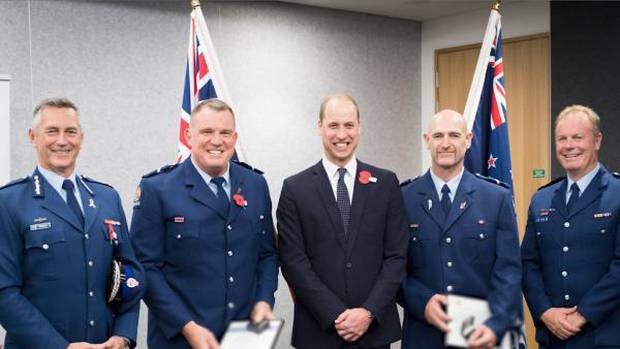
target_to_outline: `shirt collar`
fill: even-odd
[[[338,175],[338,170],[340,167],[333,163],[324,156],[323,156],[322,160],[322,164],[329,178],[333,178]],[[357,169],[357,162],[355,154],[344,167],[347,171],[347,173],[354,177]]]
[[[58,193],[62,193],[62,185],[65,179],[69,179],[74,184],[74,188],[77,188],[76,174],[75,170],[68,178],[66,178],[52,171],[46,169],[39,165],[37,165],[37,169],[39,172],[45,179]]]
[[[442,195],[441,191],[444,185],[447,184],[450,190],[450,197],[454,197],[458,188],[464,172],[464,168],[463,166],[458,175],[449,180],[447,183],[433,173],[432,169],[430,169],[430,174],[434,184],[437,194],[440,199]]]
[[[573,183],[577,183],[577,185],[579,188],[581,195],[586,190],[588,186],[591,182],[598,172],[600,168],[600,163],[597,163],[596,167],[591,171],[576,181],[572,180],[568,175],[567,178],[567,194],[571,191],[571,187]]]
[[[191,159],[192,164],[201,177],[205,182],[207,185],[211,183],[212,177],[204,171],[195,163],[194,159],[190,156],[190,161]],[[230,186],[230,164],[229,162],[226,172],[222,175],[218,177],[220,177],[224,178],[225,182],[224,181],[224,186]]]

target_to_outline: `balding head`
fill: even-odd
[[[427,131],[424,135],[424,139],[432,158],[432,171],[438,176],[447,181],[457,175],[462,170],[465,154],[471,143],[472,135],[467,129],[467,123],[464,117],[459,113],[453,110],[442,110],[433,116],[429,122]]]
[[[435,127],[438,122],[448,122],[456,127],[460,128],[463,133],[467,133],[467,123],[463,115],[454,110],[448,109],[444,109],[433,116],[429,122],[427,129],[427,133],[430,134],[432,133],[432,129]]]

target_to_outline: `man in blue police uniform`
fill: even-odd
[[[400,338],[401,330],[395,299],[405,273],[405,264],[407,235],[406,215],[396,176],[393,172],[366,164],[354,157],[360,134],[360,121],[357,103],[350,95],[336,94],[325,99],[320,108],[318,129],[322,137],[324,157],[317,164],[285,180],[277,210],[280,250],[283,273],[295,298],[295,308],[292,343],[294,347],[302,349],[370,348],[385,349]]]
[[[568,175],[546,185],[534,194],[530,205],[525,237],[522,245],[523,277],[523,291],[537,328],[536,339],[542,349],[561,349],[620,348],[620,182],[619,175],[610,173],[597,161],[602,139],[599,117],[591,108],[574,105],[564,109],[558,116],[555,123],[556,157]]]
[[[263,176],[230,160],[234,153],[237,136],[233,111],[226,103],[212,98],[198,104],[192,112],[190,123],[186,136],[191,146],[191,156],[179,165],[165,167],[143,177],[137,194],[132,222],[132,237],[139,259],[145,267],[148,283],[145,301],[149,308],[148,344],[151,349],[195,348],[218,348],[217,338],[221,337],[231,321],[251,318],[254,323],[273,318],[272,311],[278,275],[278,258],[275,250],[270,198],[267,184]]]
[[[118,193],[109,186],[77,174],[75,168],[83,137],[76,106],[68,99],[46,99],[36,107],[29,135],[31,143],[37,152],[38,166],[31,176],[11,182],[0,190],[0,323],[7,331],[5,349],[123,348],[135,345],[140,297],[143,291],[143,271],[136,259],[130,242],[124,213]],[[117,284],[112,288],[124,296],[123,304],[109,304],[110,292],[108,286],[111,275],[119,276],[119,271],[124,273],[122,285]],[[113,274],[113,259],[125,266]]]
[[[464,157],[472,138],[463,116],[453,110],[443,110],[431,119],[424,138],[432,158],[432,167],[425,175],[403,183],[402,190],[409,219],[409,250],[407,270],[407,277],[403,284],[403,303],[405,311],[403,342],[403,348],[435,349],[445,348],[444,337],[450,320],[445,311],[447,300],[446,294],[455,294],[484,299],[490,304],[491,316],[468,337],[469,348],[492,348],[520,318],[522,307],[520,290],[521,274],[518,234],[511,192],[487,178],[475,176],[463,168]]]

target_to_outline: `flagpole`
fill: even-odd
[[[192,9],[195,9],[196,7],[200,7],[201,3],[200,5],[200,0],[190,0],[190,5]]]

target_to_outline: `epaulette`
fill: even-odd
[[[561,181],[566,179],[566,176],[561,176],[563,177],[559,177],[540,187],[539,186],[538,191],[552,185],[557,183]]]
[[[166,165],[161,167],[142,176],[142,178],[145,178],[154,176],[159,174],[168,172],[178,166],[180,164],[176,163],[178,164],[174,164]]]
[[[474,175],[478,178],[494,184],[499,185],[507,189],[510,189],[510,185],[504,182],[499,180],[492,177],[484,176],[478,173],[477,173]]]
[[[95,180],[89,177],[83,175],[79,175],[81,179],[87,182],[92,183],[100,184],[111,188],[114,189],[112,185],[102,182]]]
[[[243,162],[236,160],[232,160],[232,162],[250,170],[262,175],[264,174],[264,172],[244,162]]]
[[[14,185],[28,181],[30,177],[26,176],[28,177],[19,178],[9,182],[2,186],[0,186],[0,190],[10,187]]]
[[[406,180],[401,183],[400,184],[401,187],[403,187],[417,180],[423,176],[419,175],[418,176]]]

